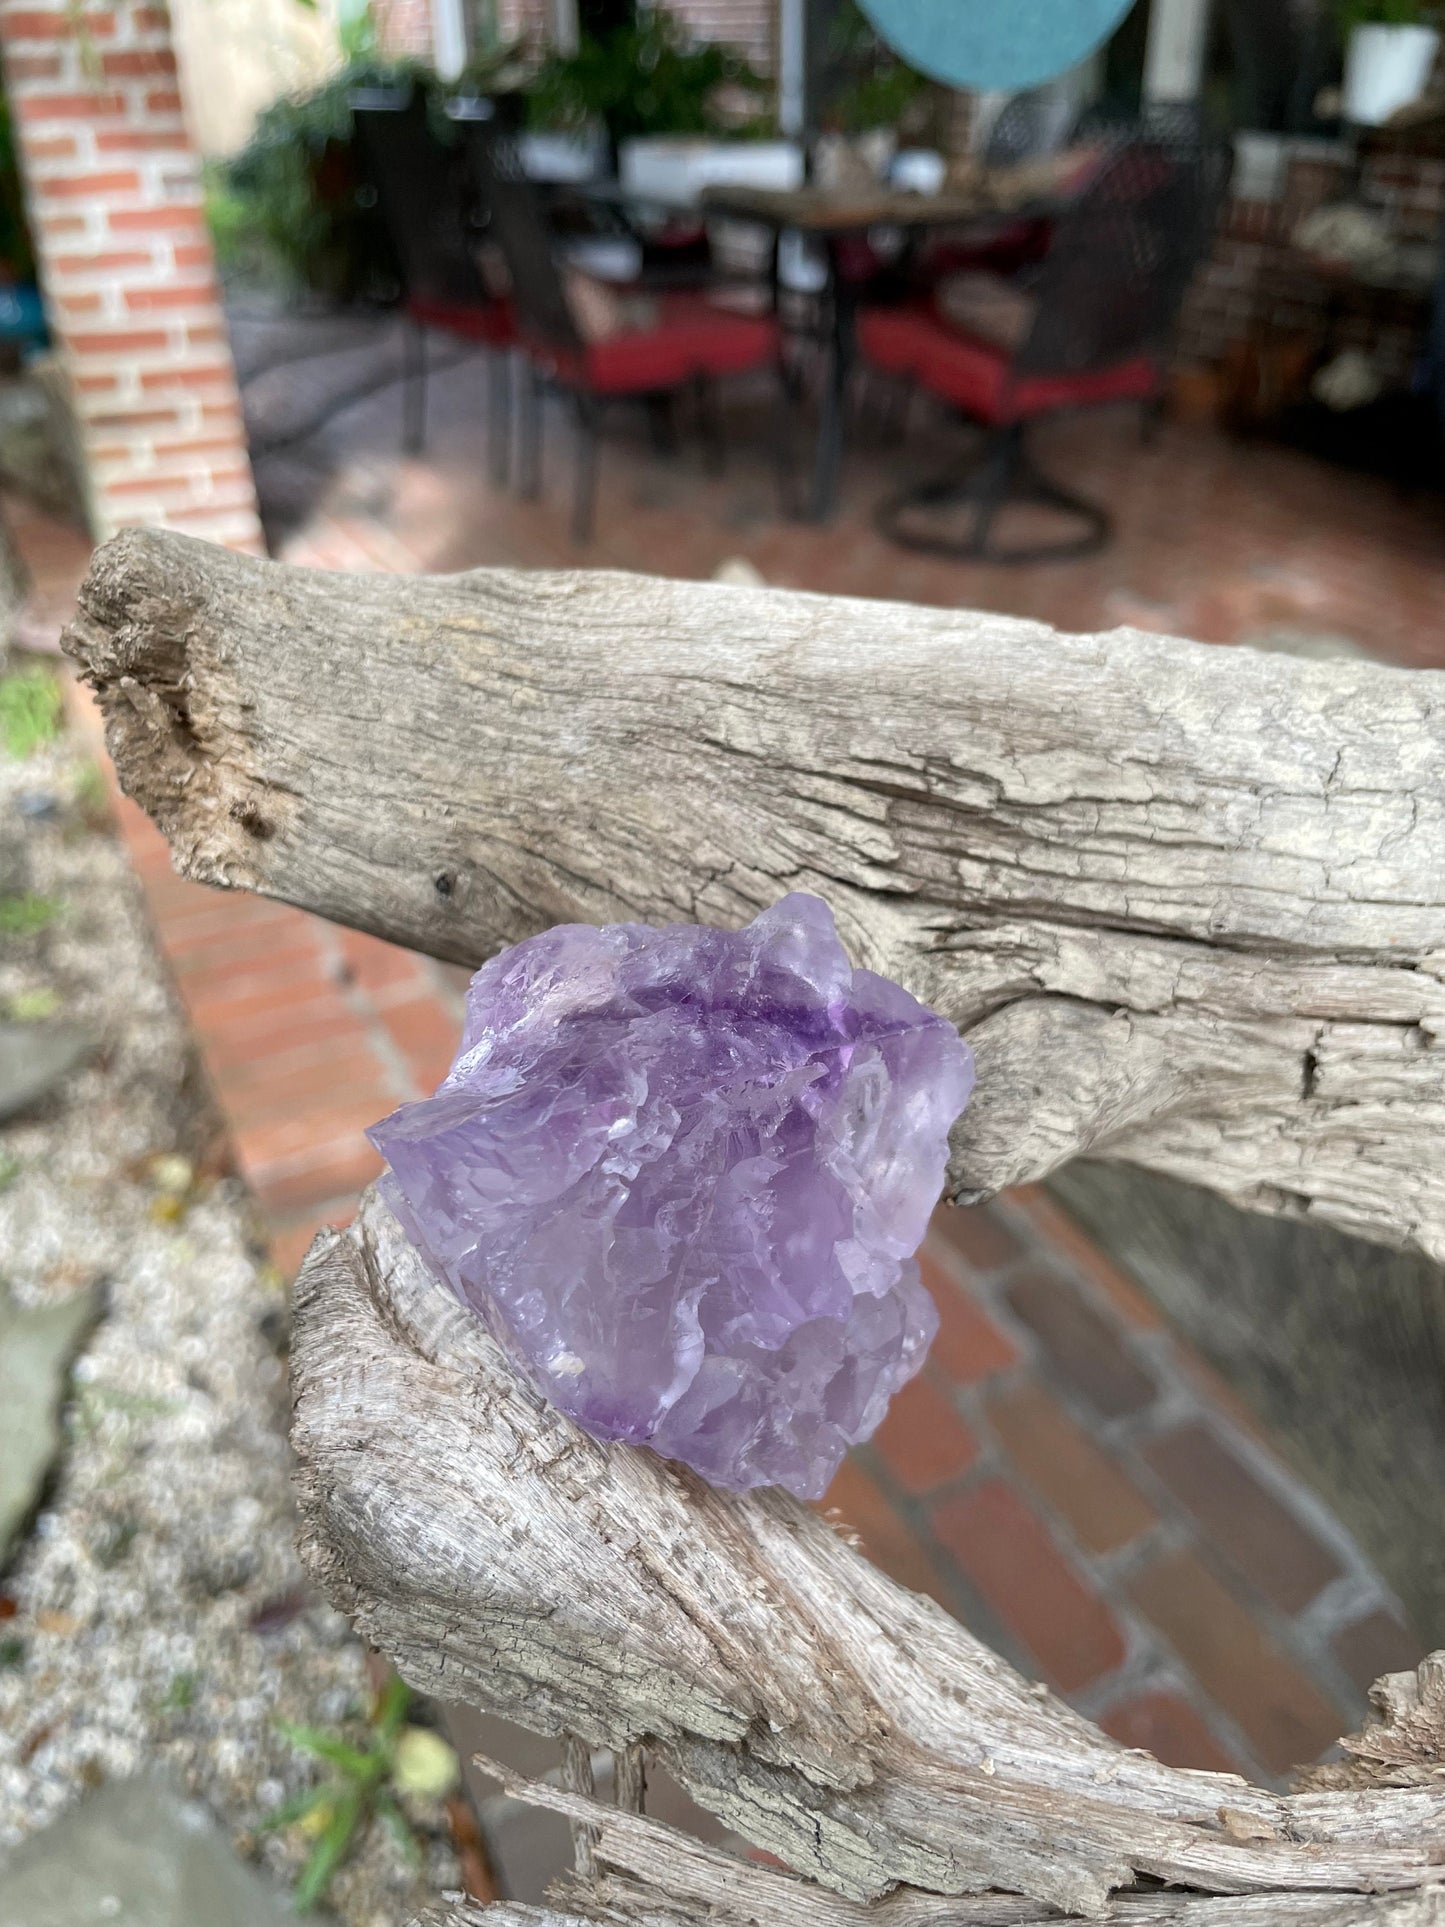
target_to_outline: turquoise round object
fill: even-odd
[[[879,35],[908,63],[931,78],[953,87],[982,90],[1016,90],[1037,86],[1067,71],[1098,47],[1128,13],[1135,0],[859,0]]]

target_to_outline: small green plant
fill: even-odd
[[[60,906],[55,900],[33,893],[0,896],[0,936],[21,937],[35,934],[49,926],[57,916]]]
[[[79,765],[75,772],[72,783],[72,801],[83,822],[90,827],[101,827],[108,819],[108,793],[105,777],[98,763],[89,759]]]
[[[370,1720],[366,1745],[353,1745],[336,1734],[316,1727],[283,1723],[280,1729],[293,1744],[334,1768],[331,1778],[299,1796],[265,1819],[264,1830],[292,1828],[316,1840],[294,1892],[296,1911],[303,1914],[323,1901],[333,1880],[374,1818],[391,1831],[409,1860],[419,1861],[419,1847],[398,1795],[407,1794],[441,1797],[455,1785],[458,1775],[456,1756],[446,1742],[427,1728],[406,1724],[412,1693],[399,1678],[391,1677],[379,1696]]]
[[[923,101],[929,85],[925,78],[892,51],[854,0],[847,0],[836,12],[827,47],[828,80],[825,84],[826,105],[822,117],[832,131],[852,135],[867,133],[880,128],[899,129]]]
[[[7,1000],[5,1007],[10,1020],[17,1023],[32,1023],[41,1022],[58,1014],[63,1005],[63,999],[53,987],[42,986],[16,993]]]
[[[195,1704],[199,1683],[199,1675],[193,1671],[183,1670],[174,1674],[162,1704],[163,1710],[171,1712],[186,1712]]]
[[[6,1191],[17,1181],[23,1168],[19,1159],[7,1151],[0,1151],[0,1194]]]
[[[0,740],[7,754],[16,759],[23,759],[59,734],[62,715],[61,691],[55,677],[42,667],[6,676],[0,683]]]

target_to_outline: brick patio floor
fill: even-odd
[[[894,1578],[937,1598],[1030,1675],[1045,1679],[1117,1737],[1177,1764],[1232,1768],[1277,1781],[1359,1719],[1368,1682],[1424,1650],[1357,1546],[1282,1460],[1233,1396],[1048,1196],[1028,1188],[985,1210],[939,1213],[923,1258],[944,1322],[928,1367],[840,1474],[828,1500]],[[1089,564],[1014,572],[903,557],[873,534],[867,511],[903,456],[854,454],[839,522],[821,530],[777,519],[770,461],[746,444],[767,429],[766,397],[741,397],[732,414],[740,455],[722,481],[705,478],[694,455],[666,462],[627,429],[605,454],[600,535],[585,562],[698,576],[744,554],[773,582],[1012,610],[1080,629],[1131,618],[1225,642],[1280,625],[1344,634],[1401,663],[1441,662],[1445,587],[1437,502],[1410,499],[1273,449],[1243,448],[1177,428],[1144,449],[1127,419],[1072,426],[1055,438],[1050,460],[1075,484],[1113,501],[1122,527],[1115,547]],[[224,896],[174,877],[160,835],[123,800],[118,819],[232,1133],[235,1155],[269,1222],[277,1265],[293,1272],[318,1224],[344,1222],[377,1164],[362,1129],[399,1101],[430,1091],[451,1062],[466,974],[273,903]],[[276,548],[308,565],[412,570],[497,562],[555,566],[578,561],[565,533],[565,453],[551,424],[548,497],[523,505],[484,481],[480,364],[466,360],[434,380],[432,452],[419,461],[399,456],[397,389],[385,386],[258,466]],[[305,420],[328,361],[271,381],[258,441]],[[947,436],[926,428],[923,454],[947,453]]]

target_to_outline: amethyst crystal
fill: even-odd
[[[473,976],[460,1055],[434,1097],[403,1106],[369,1133],[389,1163],[388,1200],[429,1264],[489,1326],[547,1397],[597,1438],[644,1443],[733,1489],[779,1482],[805,1498],[821,1496],[847,1446],[875,1430],[893,1393],[919,1368],[938,1321],[913,1257],[941,1188],[949,1127],[969,1097],[973,1059],[953,1028],[893,982],[850,965],[822,900],[792,894],[737,933],[690,926],[560,926],[503,952]]]

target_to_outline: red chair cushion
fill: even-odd
[[[505,301],[481,302],[453,301],[409,295],[404,305],[407,316],[422,325],[435,327],[463,338],[496,347],[509,346],[518,339],[511,305]]]
[[[549,356],[559,376],[599,394],[642,394],[681,386],[698,375],[717,377],[750,371],[775,359],[779,348],[779,330],[775,317],[738,314],[715,306],[703,296],[678,293],[659,298],[657,321],[650,327],[627,330],[587,346],[582,356],[570,363]]]
[[[1046,255],[1053,230],[1052,222],[1045,219],[1015,219],[989,234],[970,239],[951,240],[945,234],[926,250],[918,267],[921,278],[930,284],[956,273],[985,270],[1001,274],[1014,273],[1041,260]]]
[[[1070,407],[1128,399],[1146,399],[1159,388],[1159,371],[1151,358],[1141,355],[1106,368],[1071,374],[1030,375],[1011,381],[1009,352],[959,332],[923,308],[864,311],[857,326],[863,354],[887,372],[914,379],[930,391],[986,424],[995,425]]]

